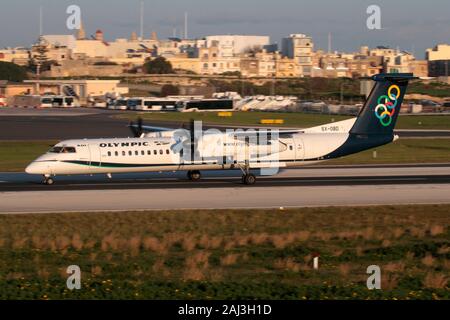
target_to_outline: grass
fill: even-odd
[[[429,205],[425,206],[391,206],[369,207],[317,208],[283,210],[172,211],[163,212],[27,215],[0,215],[0,299],[276,299],[449,299],[450,220],[448,216],[450,205]],[[80,266],[82,274],[82,290],[70,291],[65,287],[67,276],[64,269],[73,264]],[[382,291],[370,291],[366,289],[367,267],[374,264],[382,268]],[[312,259],[315,254],[320,254],[320,270],[312,270]]]
[[[394,143],[376,149],[377,153],[377,158],[373,159],[373,150],[367,151],[357,154],[323,163],[333,165],[342,164],[381,164],[404,163],[445,163],[450,161],[450,139],[400,139]],[[50,145],[57,143],[50,141],[16,141],[12,142],[4,141],[0,141],[0,172],[23,172],[26,166],[40,155],[46,152]]]
[[[290,127],[307,128],[351,118],[346,116],[317,114],[297,113],[258,112],[234,112],[232,117],[219,117],[217,112],[182,113],[176,112],[171,113],[127,113],[118,115],[117,117],[130,120],[135,120],[138,115],[148,121],[155,121],[178,122],[183,123],[191,120],[202,121],[206,124],[233,125],[261,126],[260,119],[284,119],[284,127]],[[433,129],[450,130],[450,115],[422,116],[424,115],[401,115],[397,127],[399,129]]]
[[[26,166],[32,161],[49,150],[51,145],[52,146],[58,142],[52,141],[0,141],[0,172],[23,172]]]

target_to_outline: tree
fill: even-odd
[[[17,82],[20,82],[24,80],[28,79],[28,76],[25,68],[22,67],[13,63],[5,62],[0,62],[0,80],[5,80]]]
[[[144,64],[144,71],[148,74],[173,74],[174,72],[173,68],[170,62],[168,61],[163,57],[159,57],[157,58],[149,61]]]

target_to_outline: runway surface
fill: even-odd
[[[79,108],[75,109],[44,109],[40,110],[32,109],[21,109],[8,108],[4,109],[0,109],[0,140],[57,140],[111,137],[129,137],[131,133],[127,126],[129,121],[125,119],[119,119],[113,116],[123,113],[123,111],[116,111],[108,110]],[[450,130],[396,130],[396,134],[400,135],[401,138],[450,138]],[[177,122],[172,122],[146,121],[146,124],[152,126],[162,126],[170,128],[180,128],[181,123]],[[205,124],[203,128],[208,129],[213,127],[219,129],[233,127],[229,126],[209,125]]]
[[[39,184],[39,178],[20,174],[0,174],[0,213],[90,211],[157,210],[178,209],[264,208],[326,206],[450,203],[450,164],[426,166],[389,166],[317,167],[285,170],[275,177],[259,177],[256,186],[245,186],[240,183],[240,172],[207,172],[203,181],[193,183],[184,179],[184,173],[133,175],[120,175],[109,181],[104,176],[85,177],[61,177],[54,186],[46,186]]]

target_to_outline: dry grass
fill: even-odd
[[[288,234],[282,235],[284,234],[277,234],[279,235],[274,235],[270,237],[270,241],[273,246],[278,249],[283,249],[292,244],[295,240],[295,236],[292,234]]]
[[[421,261],[422,264],[428,267],[432,267],[435,263],[435,259],[432,255],[428,253]]]
[[[27,237],[24,237],[20,238],[15,238],[12,243],[12,248],[16,250],[22,249],[26,247],[28,243],[28,239]]]
[[[341,263],[338,267],[339,272],[341,276],[347,277],[352,269],[350,264],[346,263],[342,264]]]
[[[437,236],[443,234],[445,231],[444,227],[440,225],[435,225],[430,228],[430,235],[433,236]]]
[[[437,253],[441,255],[445,255],[449,253],[450,253],[450,246],[442,246],[444,247],[440,247],[437,252],[439,252]]]
[[[202,280],[206,277],[206,273],[209,266],[209,258],[211,254],[205,251],[200,251],[186,258],[185,265],[185,270],[183,273],[183,279],[187,280],[191,280],[198,281]]]
[[[236,264],[238,260],[239,256],[239,254],[227,254],[227,255],[221,258],[220,260],[220,264],[223,266],[231,266]]]
[[[128,240],[128,246],[130,250],[132,256],[137,256],[139,253],[141,248],[142,240],[140,236],[135,236]]]
[[[381,286],[382,290],[392,290],[398,287],[399,276],[396,274],[382,273],[381,278]]]
[[[185,251],[189,252],[193,251],[196,247],[197,245],[197,241],[195,237],[190,235],[186,235],[188,236],[184,237],[181,243],[182,247]]]
[[[448,282],[448,278],[446,275],[439,273],[428,273],[425,278],[423,282],[423,284],[426,288],[439,289],[445,289],[447,286]]]
[[[159,239],[152,237],[148,237],[143,240],[143,247],[147,250],[149,250],[159,254],[164,254],[166,253],[168,249],[165,244],[166,243],[162,243]]]
[[[414,227],[412,229],[411,227],[410,234],[414,237],[420,239],[424,238],[426,234],[426,231],[420,228]]]
[[[254,245],[262,245],[268,242],[269,240],[269,235],[266,233],[262,233],[258,234],[251,234],[250,237],[250,243]]]
[[[405,269],[405,263],[401,262],[392,262],[387,264],[381,269],[384,271],[390,273],[402,273]]]
[[[290,256],[289,258],[281,259],[276,260],[273,265],[275,267],[273,268],[284,270],[295,272],[299,272],[301,269],[301,265],[295,262],[296,261],[292,258]]]
[[[55,240],[57,249],[59,250],[63,250],[68,248],[70,246],[71,242],[69,238],[64,236],[57,236]]]
[[[205,249],[216,249],[220,248],[223,242],[223,238],[221,237],[210,237],[207,235],[202,235],[198,243],[200,247],[204,248]]]
[[[83,249],[84,245],[83,241],[82,241],[81,237],[78,233],[73,235],[71,241],[71,245],[75,250],[80,251]]]
[[[296,240],[301,241],[306,241],[310,238],[311,232],[309,231],[299,231],[295,233]]]
[[[103,272],[102,268],[99,266],[93,266],[91,269],[91,273],[93,277],[101,276]]]
[[[399,239],[405,234],[405,230],[402,228],[398,227],[393,230],[393,238],[395,239]]]
[[[355,250],[356,254],[356,256],[361,257],[364,255],[364,250],[361,246],[357,246]]]

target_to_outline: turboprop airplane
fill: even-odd
[[[55,176],[64,175],[105,174],[111,178],[114,173],[128,173],[172,171],[187,171],[189,180],[196,181],[201,178],[201,171],[210,170],[225,170],[240,169],[243,173],[242,182],[247,185],[254,185],[257,177],[252,173],[253,169],[276,173],[279,168],[298,167],[345,156],[388,144],[399,138],[394,135],[394,130],[409,81],[415,78],[412,74],[381,74],[371,77],[375,84],[366,102],[356,118],[351,119],[302,130],[265,129],[253,130],[228,130],[224,132],[217,130],[204,131],[198,123],[192,123],[189,130],[152,127],[143,125],[142,121],[129,125],[135,136],[131,138],[68,140],[59,143],[30,164],[26,169],[27,174],[44,176],[44,184],[53,185]]]

